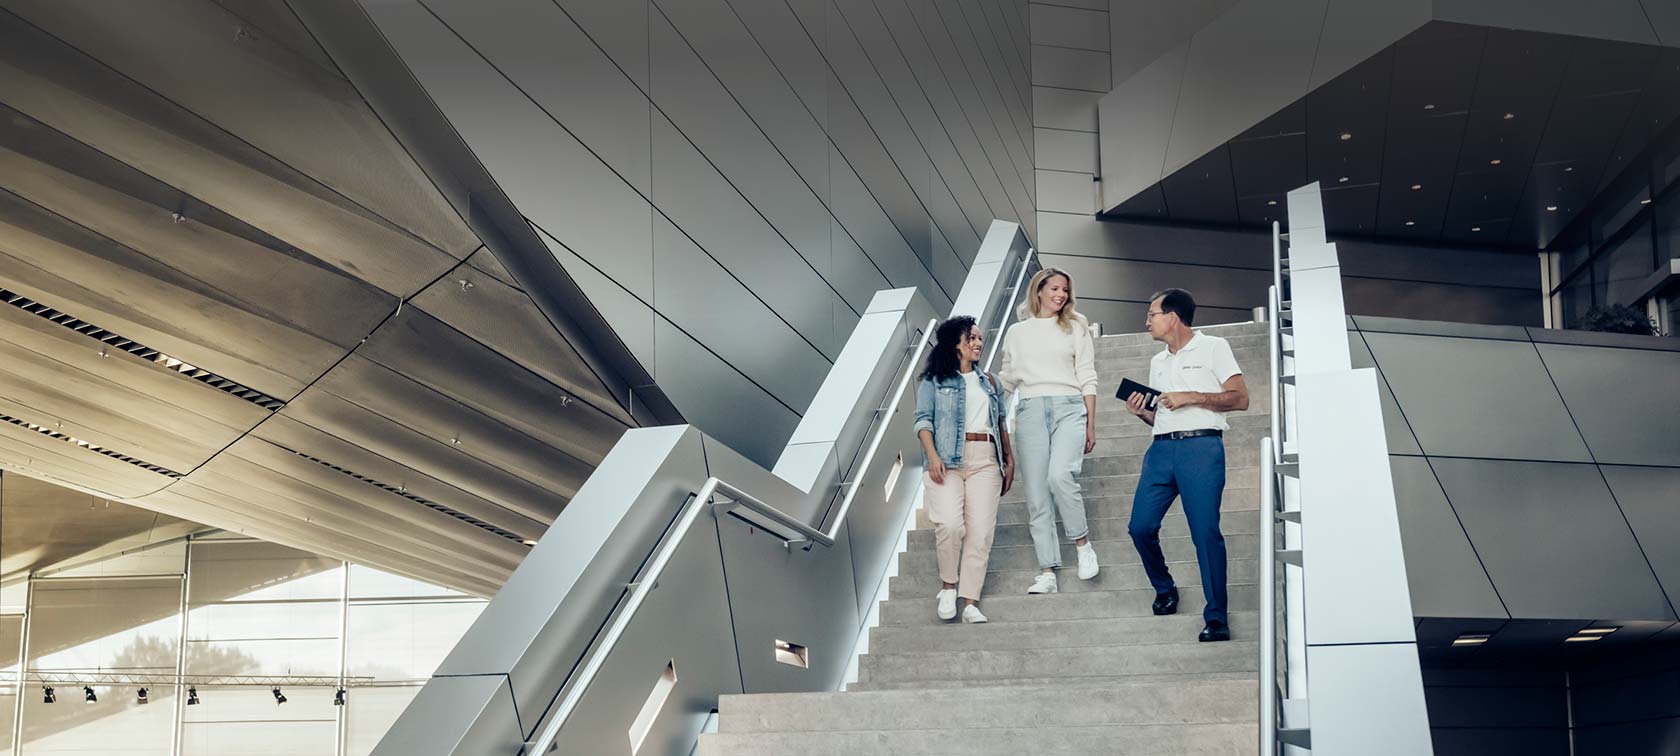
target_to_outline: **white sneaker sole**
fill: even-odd
[[[1052,586],[1047,589],[1041,589],[1036,585],[1028,589],[1027,594],[1032,595],[1054,594],[1059,592],[1058,586]]]

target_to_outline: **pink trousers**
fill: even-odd
[[[992,547],[1002,482],[1002,472],[999,468],[993,443],[989,441],[966,441],[963,453],[964,466],[946,470],[943,483],[934,483],[930,477],[926,482],[924,504],[935,531],[936,551],[940,577],[943,582],[957,584],[960,598],[979,600]]]

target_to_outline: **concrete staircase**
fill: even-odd
[[[1126,531],[1132,496],[1151,431],[1111,395],[1123,377],[1147,383],[1149,359],[1162,348],[1140,333],[1098,339],[1098,442],[1081,475],[1093,539],[1103,570],[1092,582],[1077,579],[1072,543],[1065,543],[1059,594],[1030,596],[1023,593],[1037,570],[1019,487],[1003,500],[981,606],[990,623],[969,625],[938,621],[933,603],[938,581],[931,527],[921,511],[869,640],[869,653],[860,659],[859,681],[843,692],[726,696],[720,701],[719,732],[701,737],[701,756],[866,756],[896,754],[1006,755],[1035,754],[1216,756],[1256,754],[1257,703],[1258,443],[1269,429],[1267,341],[1263,324],[1246,324],[1206,329],[1229,340],[1250,387],[1251,410],[1230,417],[1222,528],[1228,542],[1231,643],[1200,644],[1201,579],[1183,515],[1176,502],[1163,527],[1162,543],[1183,596],[1178,616],[1154,617],[1149,607],[1154,596]]]

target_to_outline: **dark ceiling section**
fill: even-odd
[[[1680,113],[1680,49],[1433,21],[1120,206],[1113,216],[1261,227],[1282,219],[1284,193],[1309,181],[1319,181],[1324,190],[1325,217],[1331,233],[1395,238],[1416,242],[1536,250],[1548,244],[1588,202]]]
[[[566,339],[472,231],[282,1],[127,3],[0,0],[0,421],[0,466],[169,514],[485,595],[494,592],[633,420],[577,346]]]

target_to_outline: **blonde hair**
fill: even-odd
[[[1038,316],[1038,295],[1051,277],[1060,275],[1067,281],[1067,300],[1057,316],[1058,325],[1065,332],[1072,333],[1072,324],[1076,322],[1085,327],[1088,323],[1085,317],[1076,311],[1073,280],[1070,274],[1060,268],[1048,267],[1042,269],[1031,278],[1027,288],[1027,296],[1017,309],[1018,320],[1025,320]]]

